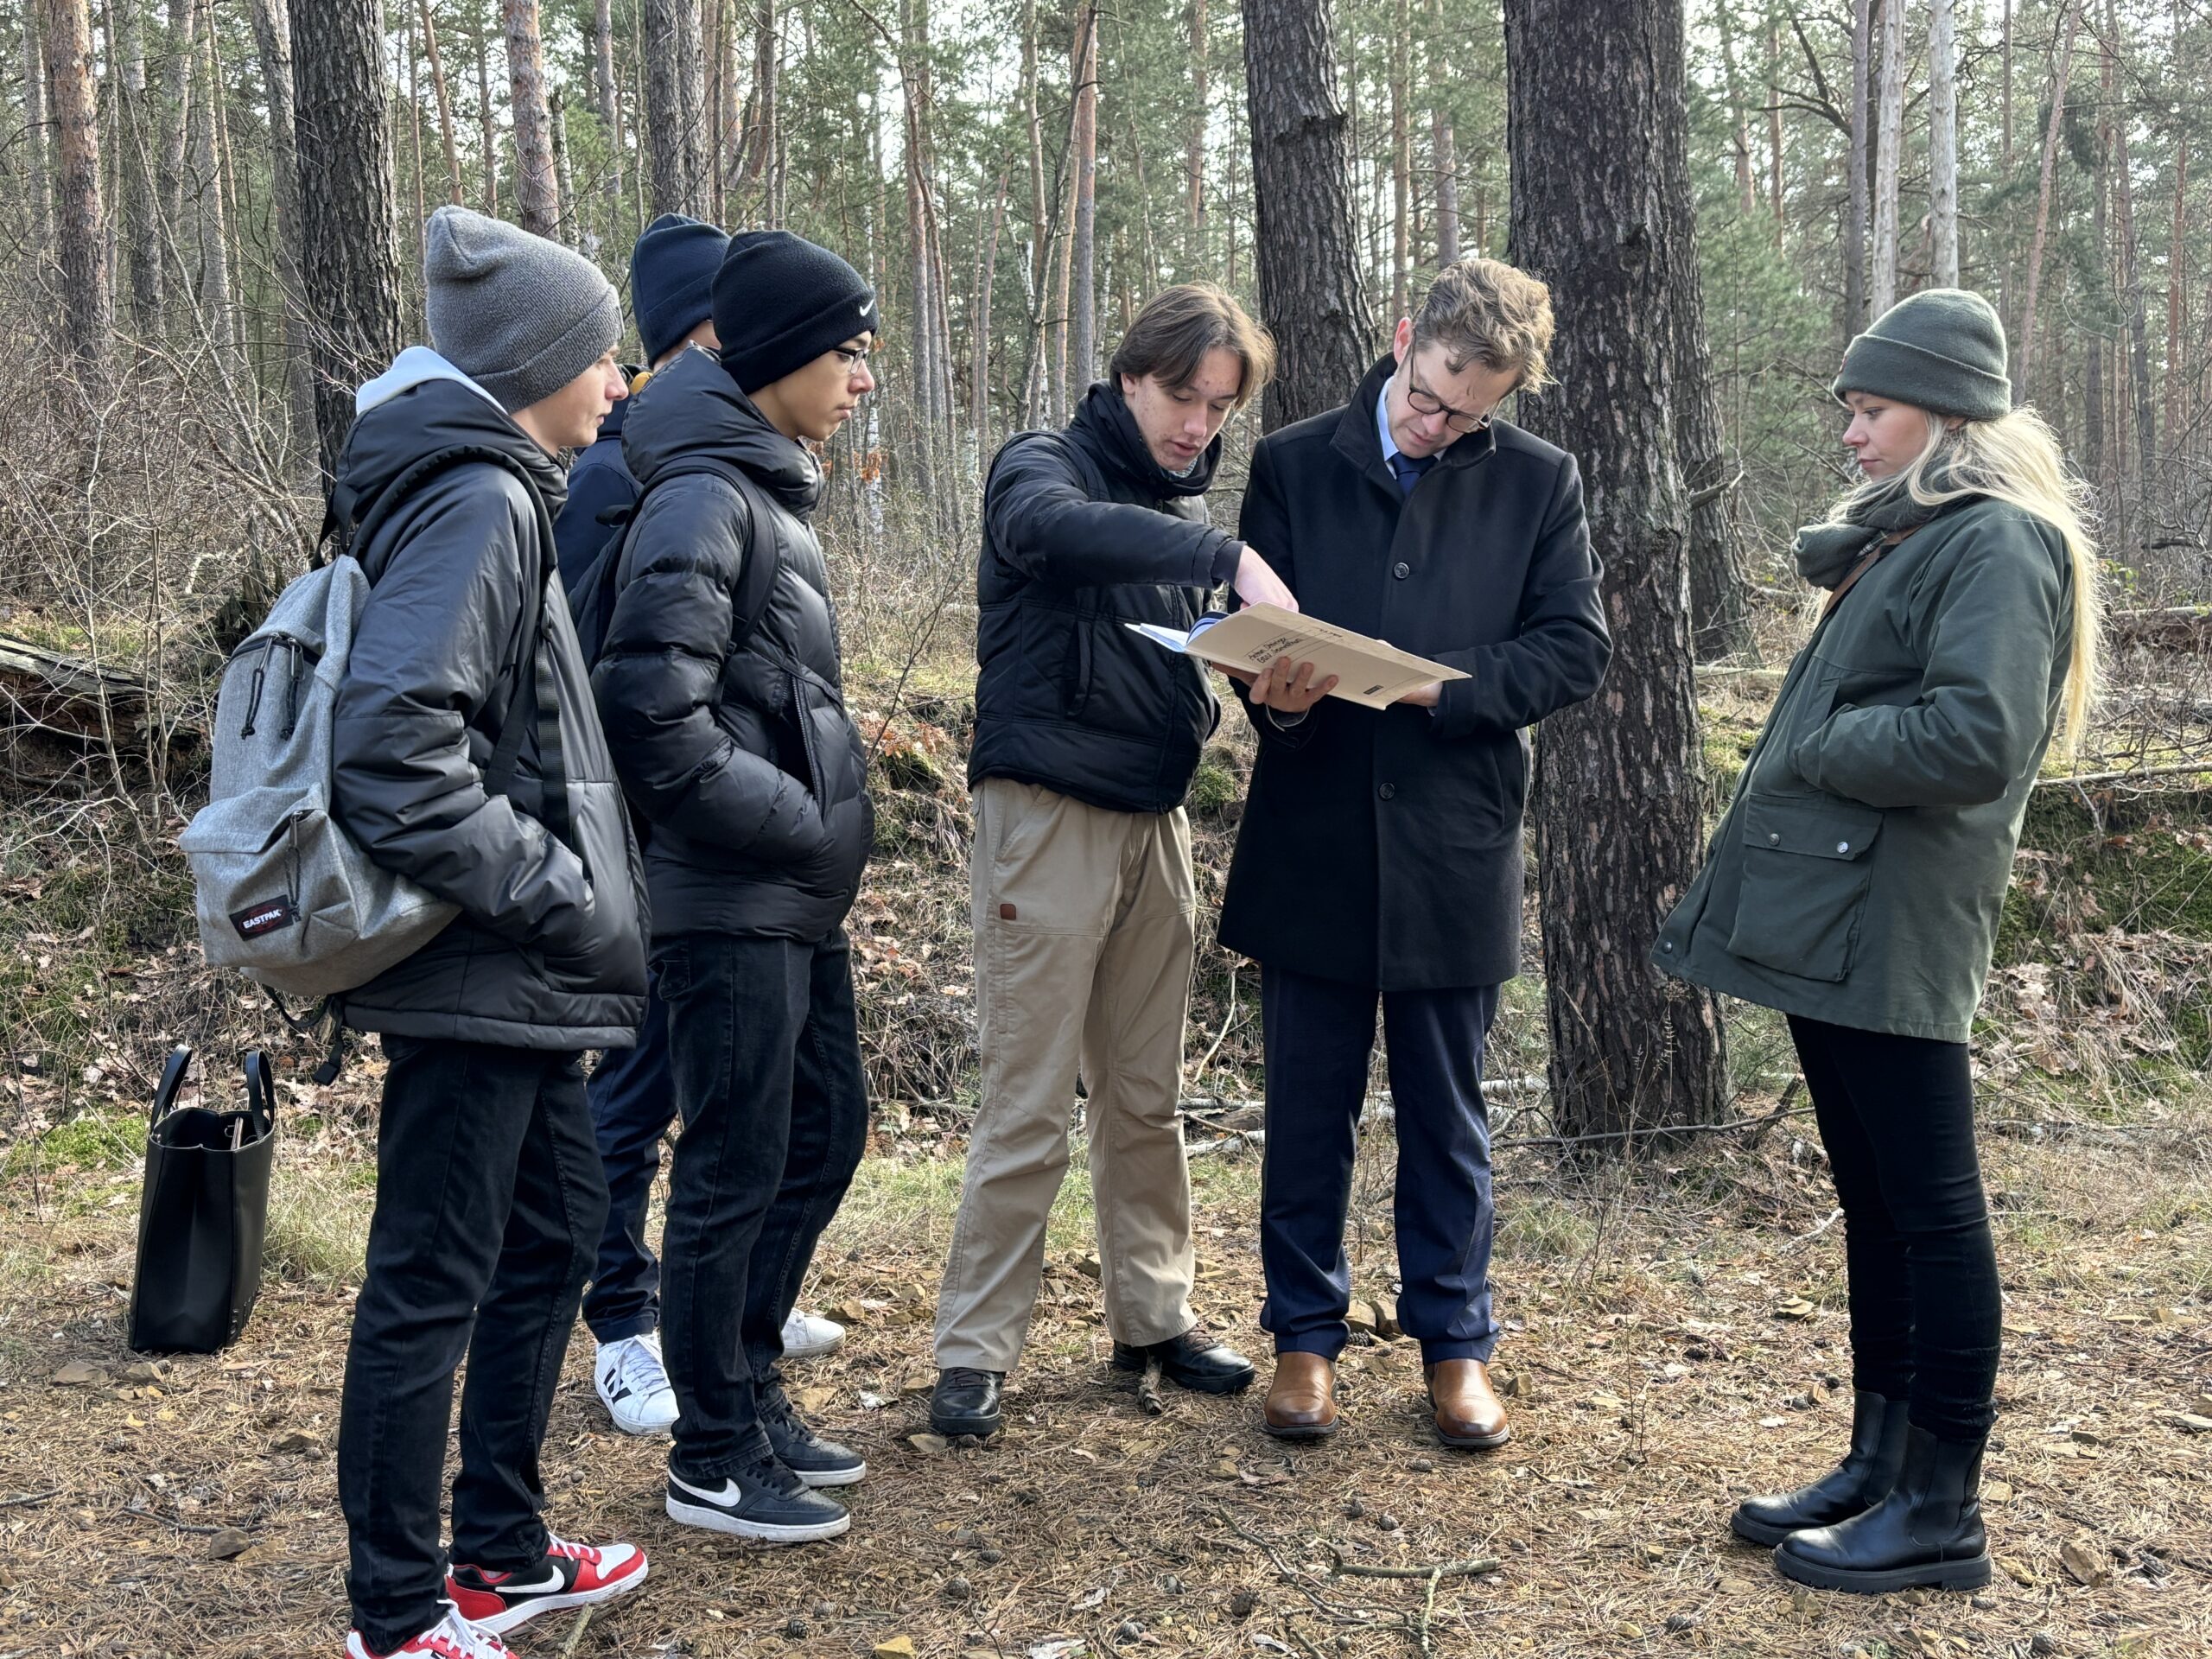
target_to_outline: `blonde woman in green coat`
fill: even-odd
[[[1991,1573],[1977,1495],[1999,1352],[1999,1285],[1974,1135],[1969,1039],[2030,791],[2049,746],[2079,734],[2096,681],[2096,553],[2056,442],[2033,410],[2012,408],[2001,321],[1979,295],[1939,289],[1903,301],[1851,344],[1833,391],[1850,410],[1844,438],[1863,477],[1795,546],[1801,573],[1829,593],[1813,634],[1791,666],[1700,873],[1663,927],[1654,956],[1662,969],[1787,1014],[1845,1217],[1856,1402],[1851,1449],[1835,1471],[1798,1491],[1745,1500],[1731,1522],[1738,1536],[1771,1546],[1785,1575],[1824,1588],[1978,1587]]]

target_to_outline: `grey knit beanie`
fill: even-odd
[[[1849,345],[1832,391],[1839,400],[1852,391],[1887,397],[1938,414],[1976,421],[1994,420],[2011,411],[2012,389],[2007,372],[2007,346],[2001,320],[1993,307],[1978,293],[1953,288],[1918,291],[1894,305]]]
[[[459,206],[441,207],[428,221],[424,264],[427,317],[434,348],[512,414],[559,391],[615,346],[623,330],[620,304],[613,288],[591,262],[558,244]]]

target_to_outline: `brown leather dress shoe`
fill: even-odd
[[[1440,1440],[1450,1447],[1486,1450],[1507,1443],[1511,1433],[1503,1407],[1491,1385],[1485,1363],[1470,1359],[1456,1359],[1439,1363],[1427,1369],[1430,1400],[1433,1408],[1435,1429]]]
[[[1338,1413],[1334,1396],[1334,1363],[1327,1356],[1302,1352],[1279,1353],[1263,1410],[1263,1427],[1271,1435],[1289,1440],[1313,1440],[1332,1434],[1338,1427]]]

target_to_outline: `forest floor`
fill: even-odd
[[[566,1537],[633,1540],[652,1557],[651,1582],[582,1628],[557,1615],[518,1634],[530,1659],[775,1655],[1089,1659],[1111,1655],[2069,1656],[2179,1659],[2212,1650],[2212,796],[2038,791],[1977,1046],[1986,1162],[2006,1297],[1999,1421],[1985,1492],[1999,1574],[1981,1594],[1864,1599],[1796,1589],[1726,1529],[1733,1501],[1823,1471],[1842,1448],[1850,1415],[1843,1249],[1822,1157],[1775,1023],[1737,1008],[1729,1031],[1739,1122],[1606,1165],[1562,1164],[1538,1092],[1493,1103],[1501,1145],[1496,1274],[1514,1440],[1486,1455],[1448,1452],[1429,1433],[1414,1344],[1381,1339],[1346,1353],[1344,1431],[1324,1445],[1293,1448],[1259,1431],[1259,1401],[1165,1391],[1159,1416],[1106,1364],[1081,1151],[1052,1224],[1046,1288],[999,1440],[949,1448],[925,1435],[930,1321],[973,1103],[961,674],[880,690],[905,710],[878,747],[879,855],[851,925],[876,1115],[868,1160],[823,1249],[806,1299],[850,1327],[841,1351],[791,1370],[802,1408],[870,1461],[847,1537],[791,1551],[760,1550],[675,1527],[660,1510],[664,1446],[613,1433],[593,1392],[581,1329],[556,1402],[545,1456],[550,1522]],[[147,1096],[170,1041],[194,1042],[219,1079],[250,1041],[277,1046],[292,1077],[313,1062],[261,1004],[197,965],[181,874],[158,813],[30,791],[19,759],[0,836],[0,1659],[285,1659],[341,1651],[345,1542],[331,1463],[350,1306],[373,1194],[373,1047],[328,1090],[288,1082],[262,1303],[243,1341],[221,1356],[148,1364],[124,1345]],[[1209,943],[1200,958],[1185,1088],[1219,1107],[1192,1120],[1204,1319],[1265,1364],[1255,1239],[1255,985]],[[1362,1297],[1391,1292],[1391,1137],[1378,1122],[1360,1156],[1353,1254]],[[1217,903],[1246,760],[1233,745],[1211,752],[1193,794],[1201,903]],[[1534,976],[1511,986],[1489,1054],[1493,1078],[1542,1073],[1543,990]],[[1719,792],[1757,725],[1757,692],[1712,699],[1707,758]]]

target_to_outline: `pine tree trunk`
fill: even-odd
[[[2156,416],[2148,346],[2148,324],[2132,176],[2132,161],[2127,136],[2127,123],[2124,116],[2114,123],[2115,207],[2120,260],[2120,284],[2128,334],[2130,401],[2135,423],[2133,478],[2139,488],[2146,482],[2156,448]],[[2115,52],[2125,47],[2115,0],[2107,0],[2107,30]],[[2183,257],[2177,244],[2173,257]]]
[[[1671,422],[1669,334],[1688,254],[1668,223],[1669,170],[1688,174],[1682,15],[1679,0],[1618,0],[1599,8],[1560,0],[1505,0],[1512,257],[1553,285],[1560,324],[1553,365],[1562,385],[1526,410],[1529,424],[1584,462],[1592,543],[1602,556],[1615,652],[1606,683],[1594,699],[1552,716],[1541,730],[1535,799],[1553,1120],[1562,1135],[1603,1134],[1718,1119],[1727,1097],[1721,1030],[1712,998],[1662,978],[1647,962],[1655,925],[1689,880],[1704,839],[1695,783],[1699,747],[1689,633],[1686,511]]]
[[[192,103],[189,145],[195,238],[199,260],[198,306],[206,340],[217,348],[219,372],[231,379],[237,377],[239,365],[231,348],[232,306],[222,179],[214,128],[220,117],[219,90],[211,50],[214,19],[211,3],[199,54],[201,81]]]
[[[1932,281],[1938,287],[1957,287],[1960,278],[1958,206],[1955,0],[1931,0],[1929,24],[1930,80],[1929,153],[1929,156],[1931,230],[1934,251]]]
[[[548,98],[549,129],[556,186],[560,239],[571,246],[580,245],[582,228],[577,215],[575,183],[565,119],[565,96],[557,87]]]
[[[1723,61],[1725,87],[1730,112],[1731,143],[1738,194],[1742,211],[1747,218],[1756,212],[1758,204],[1746,101],[1744,96],[1735,48],[1734,7],[1730,0],[1724,0],[1716,8]]]
[[[199,7],[191,0],[168,0],[163,72],[163,121],[160,162],[161,221],[157,240],[169,275],[164,284],[165,302],[182,307],[194,285],[194,275],[184,267],[183,186],[193,80],[191,68],[195,56]]]
[[[1766,52],[1766,100],[1770,205],[1777,247],[1781,247],[1786,226],[1784,132],[1782,118],[1782,56],[1779,20],[1773,8],[1773,0],[1769,0]]]
[[[108,360],[112,318],[90,24],[85,0],[38,0],[36,31],[42,54],[48,114],[54,137],[54,239],[58,251],[66,352],[83,374],[96,380],[104,376]]]
[[[1209,108],[1207,0],[1188,0],[1188,37],[1192,62],[1190,110],[1187,118],[1185,158],[1186,235],[1185,240],[1185,264],[1192,274],[1202,269],[1205,215],[1205,168]]]
[[[2188,315],[2187,285],[2189,280],[2187,188],[2190,155],[2189,128],[2177,108],[2175,123],[2174,190],[2168,248],[2164,420],[2169,451],[2177,453],[2186,413],[2184,359]],[[2173,38],[2179,40],[2183,26],[2183,0],[2173,0]]]
[[[1096,6],[1086,6],[1078,21],[1071,70],[1076,104],[1071,344],[1071,396],[1077,398],[1096,375],[1096,187],[1097,156],[1097,13]]]
[[[1875,149],[1872,213],[1873,239],[1869,310],[1876,317],[1887,311],[1897,298],[1900,243],[1899,222],[1904,79],[1904,35],[1905,0],[1882,0],[1878,83],[1877,89],[1878,133]]]
[[[2037,343],[2038,304],[2044,258],[2048,242],[2056,157],[2064,127],[2064,115],[2079,11],[2073,0],[2061,0],[2061,44],[2054,73],[2047,127],[2042,149],[2036,210],[2024,291],[2023,311],[2012,377],[2016,404],[2031,397],[2030,377]]]
[[[385,366],[402,345],[397,260],[395,244],[379,0],[291,0],[302,236],[299,251],[307,307],[317,325],[312,335],[315,391],[321,465],[327,478],[334,474],[352,421],[354,388]]]
[[[1868,108],[1873,0],[1852,0],[1853,82],[1847,163],[1847,192],[1843,239],[1845,269],[1844,332],[1847,340],[1864,330],[1869,319],[1866,285],[1867,238],[1870,224],[1869,143]]]
[[[1408,103],[1408,18],[1407,0],[1394,0],[1389,95],[1391,127],[1393,213],[1391,322],[1408,315],[1408,292],[1411,252],[1411,142]]]
[[[1263,426],[1269,430],[1338,404],[1353,391],[1371,363],[1372,334],[1362,294],[1360,256],[1353,213],[1344,111],[1338,98],[1330,0],[1246,0],[1244,32],[1260,304],[1281,348],[1280,372],[1263,396]]]
[[[1429,37],[1428,41],[1432,146],[1435,176],[1435,214],[1437,263],[1440,268],[1456,263],[1461,255],[1457,154],[1454,129],[1448,112],[1446,99],[1450,57],[1446,43],[1451,39],[1444,27],[1443,0],[1428,0]]]
[[[284,308],[285,382],[295,453],[304,457],[313,453],[316,440],[314,393],[308,360],[308,323],[304,309],[299,257],[302,239],[289,0],[252,0],[251,18],[266,102],[276,245],[270,263],[281,289]]]
[[[612,232],[623,198],[623,167],[621,125],[618,111],[613,46],[612,0],[594,0],[593,16],[594,88],[596,108],[604,142],[607,144],[609,157],[604,187],[610,207],[609,227]]]
[[[702,162],[710,220],[717,224],[727,223],[727,171],[724,162],[725,110],[728,96],[728,29],[724,21],[724,0],[701,0],[701,31],[704,91],[702,142]]]
[[[645,124],[650,158],[649,211],[652,217],[671,212],[697,216],[706,211],[700,143],[703,99],[697,11],[692,0],[639,0],[644,13]]]
[[[1021,77],[1032,213],[1027,279],[1031,300],[1030,339],[1024,352],[1029,365],[1022,394],[1022,420],[1025,425],[1036,425],[1046,418],[1040,402],[1047,393],[1044,384],[1051,244],[1039,89],[1036,0],[1024,0]]]
[[[43,15],[37,8],[29,8],[24,15],[22,41],[23,57],[25,124],[29,176],[28,180],[30,228],[35,249],[52,248],[54,238],[54,208],[52,161],[53,137],[48,105],[48,73],[41,37]]]
[[[123,152],[120,159],[122,235],[125,246],[133,326],[141,340],[151,340],[160,330],[163,286],[156,212],[157,191],[152,171],[156,148],[149,124],[151,111],[143,44],[144,29],[139,0],[111,0],[118,16],[123,59],[120,95],[117,102],[116,140]],[[289,112],[289,78],[284,89],[286,119]]]
[[[543,237],[557,237],[561,217],[557,181],[555,172],[539,22],[537,0],[503,0],[505,52],[509,78],[510,105],[517,162],[515,186],[518,220],[523,229]]]
[[[463,201],[462,174],[458,156],[454,119],[448,81],[440,54],[429,0],[416,0],[425,51],[430,70],[448,177],[448,202],[457,206]]]
[[[499,144],[489,67],[490,32],[480,26],[476,34],[476,71],[479,97],[480,156],[481,174],[480,207],[486,214],[496,216],[499,211]]]

